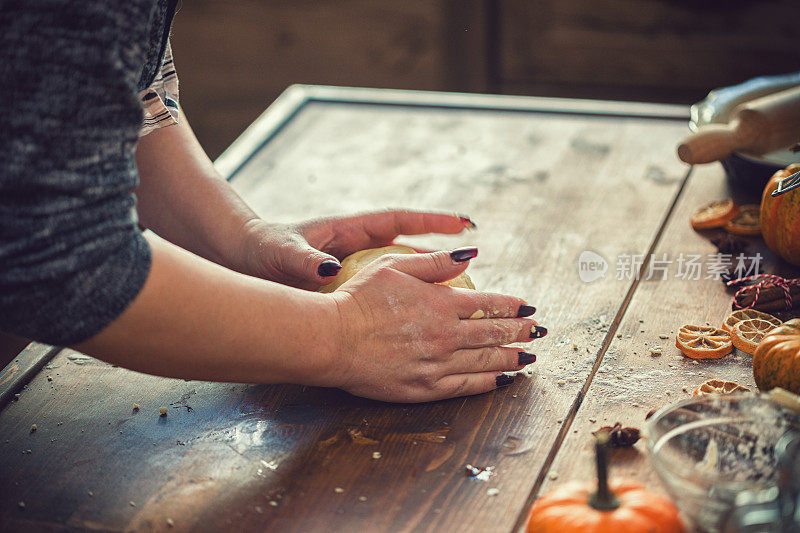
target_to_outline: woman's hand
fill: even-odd
[[[516,342],[526,342],[545,335],[547,330],[531,319],[521,318],[532,314],[536,310],[518,298],[433,284],[453,278],[465,270],[469,260],[477,254],[477,248],[466,248],[453,251],[406,255],[388,255],[376,260],[331,294],[339,308],[341,345],[327,381],[355,395],[386,401],[401,402],[421,402],[485,392],[512,382],[513,378],[501,372],[519,370],[536,359],[532,354],[505,345]]]
[[[244,230],[244,243],[241,249],[242,259],[234,262],[243,273],[302,288],[313,289],[330,282],[340,269],[339,260],[356,251],[368,248],[387,246],[399,235],[413,235],[431,233],[456,234],[467,228],[475,227],[469,218],[455,215],[409,211],[386,211],[346,217],[335,217],[319,219],[293,225],[271,224],[257,218],[246,224]]]

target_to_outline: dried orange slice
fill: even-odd
[[[728,394],[736,392],[751,392],[751,389],[732,381],[728,381],[714,378],[706,381],[696,388],[693,392],[693,396],[702,396],[710,394]]]
[[[760,205],[750,205],[744,205],[739,208],[739,213],[732,219],[727,222],[724,227],[728,232],[740,235],[761,235],[760,216]]]
[[[705,229],[723,227],[738,214],[739,210],[737,205],[729,198],[713,201],[700,207],[692,216],[690,221],[693,228],[698,229]]]
[[[735,324],[731,330],[730,334],[733,345],[738,349],[750,355],[754,354],[757,347],[760,342],[766,334],[777,326],[773,322],[756,318],[741,321]]]
[[[782,321],[772,315],[753,309],[741,309],[732,312],[727,316],[722,324],[722,329],[730,333],[735,324],[744,320],[755,319],[761,319],[773,323],[776,327],[782,324]]]
[[[733,346],[729,333],[723,330],[709,326],[683,325],[680,329],[676,338],[676,346],[687,356],[694,359],[718,359],[732,352]]]

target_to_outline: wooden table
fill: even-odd
[[[674,349],[674,332],[683,322],[719,324],[731,301],[720,281],[676,279],[678,255],[717,252],[707,238],[690,230],[687,217],[698,204],[730,194],[717,164],[690,171],[673,155],[677,140],[686,132],[687,109],[677,106],[298,86],[289,89],[216,162],[250,204],[271,221],[285,221],[392,206],[439,209],[472,215],[480,230],[453,237],[433,236],[404,239],[409,243],[445,248],[474,244],[481,250],[469,271],[479,288],[521,296],[539,309],[535,317],[551,332],[532,346],[540,359],[510,387],[483,395],[419,405],[394,405],[359,399],[339,391],[292,386],[222,384],[157,378],[111,366],[69,350],[33,344],[0,375],[0,392],[10,399],[0,414],[0,530],[165,530],[259,530],[286,531],[513,531],[524,523],[526,510],[539,494],[568,479],[593,477],[590,431],[608,423],[642,426],[647,411],[679,399],[708,377],[722,376],[753,386],[748,357],[738,353],[718,362],[696,364]],[[660,491],[640,442],[631,450],[614,453],[613,473],[639,478]],[[589,249],[609,263],[605,277],[588,283],[579,278],[578,258]],[[646,279],[651,256],[672,261],[665,280]],[[488,482],[476,481],[465,476],[465,464],[496,468]],[[625,265],[637,253],[645,260],[634,272]],[[654,344],[664,347],[660,358],[649,355]],[[170,406],[167,418],[159,418],[158,407]],[[782,266],[767,254],[771,271]]]

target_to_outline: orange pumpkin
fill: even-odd
[[[649,492],[641,485],[631,481],[608,482],[607,435],[598,434],[596,446],[598,485],[577,482],[569,483],[557,488],[537,501],[531,508],[527,528],[527,533],[569,533],[573,532],[600,533],[680,533],[686,531],[679,517],[677,509],[667,497]]]
[[[800,188],[773,198],[770,194],[777,189],[779,181],[800,170],[800,164],[792,164],[774,174],[766,186],[763,193],[760,214],[760,222],[763,237],[768,247],[789,262],[796,265],[800,265]]]
[[[800,319],[792,319],[769,332],[758,345],[753,358],[753,372],[755,381],[760,390],[767,391],[776,387],[780,387],[796,394],[800,394]]]

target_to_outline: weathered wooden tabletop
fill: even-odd
[[[404,241],[438,249],[476,244],[481,252],[468,271],[481,289],[518,295],[539,308],[535,318],[551,332],[532,346],[539,359],[512,386],[483,395],[419,405],[394,405],[359,399],[339,391],[292,386],[239,385],[163,379],[116,368],[73,351],[33,344],[0,375],[0,392],[10,399],[0,414],[0,530],[53,530],[512,531],[524,524],[526,510],[539,494],[568,479],[593,477],[590,431],[614,422],[641,427],[648,411],[681,398],[707,378],[720,375],[752,386],[749,357],[738,353],[716,363],[693,363],[674,348],[674,333],[682,323],[720,323],[731,299],[718,279],[686,280],[678,275],[679,255],[716,253],[707,237],[691,231],[687,218],[697,205],[731,194],[718,165],[690,170],[677,161],[673,148],[686,131],[688,110],[674,106],[295,86],[285,93],[217,162],[220,169],[267,220],[283,221],[387,207],[430,208],[469,214],[480,229],[454,237],[426,236]],[[639,442],[632,450],[614,453],[612,473],[633,476],[662,491]],[[579,273],[579,259],[585,250],[600,255],[608,266],[604,277],[591,281],[588,267]],[[485,483],[465,477],[465,464],[495,468]],[[651,256],[668,263],[665,279],[647,279]],[[769,253],[765,255],[769,269],[782,268]],[[664,347],[660,358],[649,355],[654,344]],[[158,417],[160,406],[170,406],[167,418]]]

